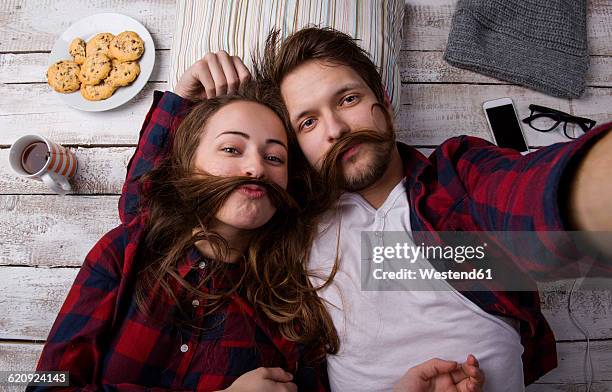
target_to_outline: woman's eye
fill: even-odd
[[[281,164],[284,163],[284,160],[278,156],[270,155],[266,157],[266,159],[271,161],[277,163]]]
[[[230,154],[237,154],[238,152],[238,150],[234,147],[224,147],[223,146],[222,151],[226,152]]]

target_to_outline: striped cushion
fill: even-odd
[[[280,29],[283,37],[300,28],[309,25],[330,26],[359,39],[359,44],[370,54],[373,61],[381,72],[382,78],[396,113],[398,113],[400,98],[400,78],[397,62],[401,40],[401,31],[404,9],[404,0],[208,0],[204,1],[186,0],[177,0],[176,29],[173,41],[169,80],[170,88],[173,89],[184,71],[207,52],[225,50],[232,55],[238,55],[250,68],[251,52],[258,42],[262,46],[269,31],[274,28]]]

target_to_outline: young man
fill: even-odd
[[[263,69],[268,77],[276,83],[287,107],[290,120],[304,154],[314,168],[320,168],[329,150],[340,143],[347,145],[337,157],[345,192],[338,202],[338,213],[325,219],[321,233],[313,245],[310,262],[313,269],[328,271],[332,266],[340,232],[340,269],[331,286],[319,293],[330,303],[329,309],[342,340],[340,354],[329,358],[328,367],[332,390],[388,390],[394,384],[400,389],[406,385],[402,376],[409,367],[435,356],[459,361],[473,351],[487,375],[487,389],[497,391],[518,391],[556,366],[555,338],[540,311],[538,292],[459,291],[361,291],[359,242],[361,231],[490,231],[610,230],[612,211],[607,202],[612,194],[612,181],[606,180],[605,171],[612,161],[605,152],[612,150],[612,136],[607,134],[612,124],[607,124],[574,142],[550,146],[524,157],[474,137],[461,137],[448,140],[436,149],[435,159],[429,160],[413,148],[387,140],[377,143],[350,143],[351,134],[364,129],[380,129],[380,117],[373,110],[377,103],[390,112],[381,81],[374,65],[349,36],[328,29],[305,29],[294,34],[277,47],[274,36],[269,39]],[[188,101],[234,92],[250,74],[239,59],[220,52],[207,55],[186,71],[176,87],[175,93]],[[152,121],[169,128],[186,104],[177,99]],[[520,266],[525,272],[553,272],[558,266],[539,266],[532,261]]]

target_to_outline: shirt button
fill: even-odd
[[[192,302],[192,305],[195,307],[199,306],[199,304],[200,304],[198,299],[194,299]]]
[[[181,352],[185,353],[186,352],[187,352],[189,348],[187,344],[182,344],[180,348]]]
[[[206,262],[202,261],[198,264],[198,266],[200,269],[204,269],[206,266]]]
[[[376,231],[375,234],[375,236],[380,237],[382,237],[382,232],[378,231]]]

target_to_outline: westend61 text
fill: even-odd
[[[381,269],[376,269],[372,271],[374,279],[379,280],[413,280],[417,279],[426,280],[492,280],[493,278],[491,269],[473,269],[470,271],[438,271],[434,269],[417,269],[419,270],[401,269],[398,271],[384,271]]]

